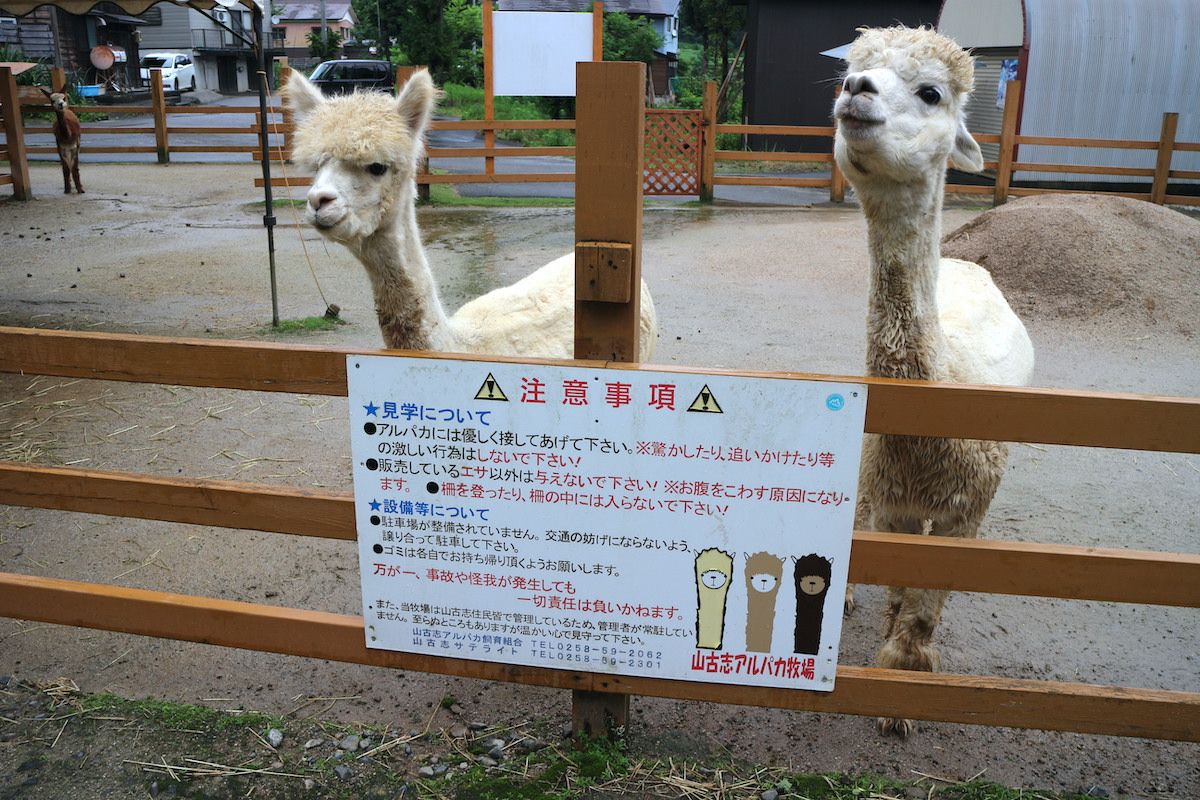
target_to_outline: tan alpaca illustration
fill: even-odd
[[[752,652],[771,652],[771,646],[777,595],[783,572],[783,560],[764,551],[747,556],[744,572],[747,596],[746,648]]]
[[[695,570],[698,602],[697,615],[697,648],[718,649],[722,648],[727,596],[732,577],[733,556],[716,548],[710,548],[700,552],[695,559]]]

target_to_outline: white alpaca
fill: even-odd
[[[575,267],[573,253],[560,257],[521,280],[470,301],[451,316],[444,311],[421,241],[415,213],[415,169],[423,153],[423,140],[438,93],[426,71],[419,71],[409,80],[398,98],[379,92],[361,92],[327,99],[300,74],[294,72],[286,88],[286,101],[297,117],[293,157],[316,175],[307,196],[306,219],[326,237],[343,244],[361,261],[371,279],[379,323],[387,348],[566,358],[574,356]],[[657,339],[655,307],[643,282],[640,303],[640,362],[651,359]]]
[[[1034,355],[1030,338],[985,269],[970,262],[939,258],[942,197],[947,163],[975,172],[983,168],[982,153],[964,125],[963,106],[974,82],[972,57],[951,40],[927,29],[895,28],[863,30],[848,53],[848,73],[833,112],[837,123],[834,157],[854,187],[868,221],[871,266],[867,369],[870,376],[964,383],[1024,385],[1031,379]],[[1001,479],[1007,458],[1007,445],[998,442],[880,435],[868,437],[864,445],[860,490],[865,526],[874,530],[975,538]],[[938,590],[890,588],[888,596],[887,633],[878,657],[881,667],[934,671],[939,657],[931,642],[948,592]],[[912,720],[880,719],[880,730],[906,736],[916,728]]]

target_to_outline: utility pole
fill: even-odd
[[[327,14],[326,0],[320,0],[321,31],[322,51],[325,57],[329,57],[328,46],[328,37]]]

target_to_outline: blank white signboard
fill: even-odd
[[[541,12],[495,12],[493,16],[493,94],[499,96],[575,96],[576,62],[592,60],[593,23],[591,13]]]

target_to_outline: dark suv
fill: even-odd
[[[392,91],[395,79],[393,69],[387,61],[375,60],[356,60],[347,59],[322,62],[316,68],[309,79],[326,95],[347,94],[358,88]]]

